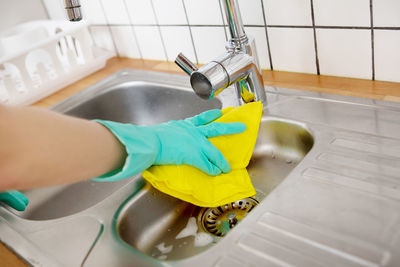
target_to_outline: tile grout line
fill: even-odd
[[[159,33],[163,48],[165,57],[167,62],[169,61],[165,45],[164,39],[161,32],[161,28],[157,17],[157,14],[156,14],[154,5],[153,0],[150,0],[150,2],[155,19],[157,28],[158,28]]]
[[[138,41],[137,35],[135,29],[133,25],[132,19],[127,5],[126,2],[126,0],[123,0],[123,1],[126,11],[131,28],[134,39],[135,37],[135,42],[139,52],[140,58],[140,59],[144,59],[143,58],[142,52]]]
[[[315,56],[317,75],[320,75],[320,70],[319,57],[318,53],[317,38],[316,32],[315,23],[314,9],[313,0],[310,0],[311,8],[312,27],[313,29],[314,44],[315,52]]]
[[[331,26],[315,25],[315,29],[343,29],[364,30],[371,30],[371,26]],[[163,24],[162,27],[180,27],[184,26],[197,27],[224,27],[227,25],[204,24]],[[310,29],[314,26],[302,25],[270,25],[266,24],[267,28],[291,28]],[[111,26],[138,26],[149,27],[160,26],[157,24],[139,24],[141,23],[135,24],[136,23],[130,24],[123,24],[119,23],[119,24],[116,23]],[[391,27],[377,26],[372,28],[375,30],[400,30],[400,27]],[[265,25],[259,25],[245,24],[244,27],[264,28]],[[101,24],[98,23],[89,25],[93,26],[110,26],[107,24]]]
[[[391,27],[377,26],[378,27],[373,27],[373,29],[384,30],[400,30],[400,27]]]
[[[371,58],[372,68],[372,79],[374,82],[375,78],[375,56],[374,39],[374,35],[373,18],[373,0],[370,0],[370,17],[371,35],[371,52],[372,60]]]
[[[270,63],[270,70],[273,71],[273,67],[272,56],[270,46],[269,37],[268,33],[266,20],[265,9],[263,0],[260,0],[261,2],[263,17],[265,33],[266,36],[267,46],[268,55]]]
[[[226,27],[227,25],[225,23],[224,14],[222,8],[221,1],[223,0],[218,0],[218,5],[219,3],[221,17],[223,25],[224,32],[225,36],[225,40],[228,41],[228,37]]]
[[[196,47],[195,45],[193,36],[190,24],[187,13],[186,7],[184,1],[185,0],[182,0],[182,2],[183,6],[186,19],[186,20],[188,24],[187,26],[188,26],[189,31],[191,40],[194,53],[195,57],[196,63],[199,64],[198,56],[197,54]]]
[[[106,14],[104,6],[102,0],[98,0],[98,1],[100,4],[103,14],[104,17],[106,21],[106,25],[109,33],[112,40],[113,46],[116,53],[119,58],[120,56],[120,55],[115,42],[114,37],[111,30],[111,26],[107,17]]]

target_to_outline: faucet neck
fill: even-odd
[[[238,48],[248,41],[244,29],[239,8],[239,4],[237,0],[223,0],[225,15],[229,29],[231,37],[231,39],[228,43],[230,46]]]
[[[261,69],[258,60],[254,38],[248,37],[245,32],[241,17],[237,0],[223,0],[226,17],[230,32],[231,38],[226,45],[227,52],[221,57],[206,64],[199,69],[181,54],[177,57],[175,62],[190,76],[190,80],[192,87],[197,94],[204,99],[210,99],[214,97],[228,86],[235,84],[237,94],[238,104],[242,104],[253,101],[257,101],[266,102],[266,98]]]

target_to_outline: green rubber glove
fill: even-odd
[[[94,179],[97,181],[114,181],[130,177],[143,171],[153,165],[180,165],[185,164],[193,166],[201,170],[210,175],[219,175],[221,172],[226,173],[230,171],[230,166],[219,150],[212,145],[206,138],[222,135],[234,134],[243,132],[246,128],[245,124],[241,123],[221,123],[211,122],[223,115],[221,110],[216,109],[207,111],[193,117],[178,121],[171,121],[162,124],[149,126],[137,126],[130,124],[125,124],[109,121],[95,120],[109,129],[119,140],[125,147],[128,155],[122,168]]]
[[[25,195],[18,191],[13,191],[15,190],[11,191],[8,191],[0,193],[0,201],[3,202],[16,210],[20,211],[24,211],[29,202],[28,198]]]

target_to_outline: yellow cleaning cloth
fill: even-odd
[[[241,122],[246,124],[246,130],[242,133],[215,137],[207,139],[218,149],[219,149],[231,166],[231,172],[214,176],[210,176],[196,168],[188,165],[173,165],[153,166],[142,173],[143,177],[156,188],[165,193],[198,206],[207,207],[216,207],[222,205],[255,195],[256,193],[246,169],[252,155],[257,136],[262,114],[262,106],[261,102],[254,102],[235,108],[232,107],[222,110],[223,115],[214,122],[228,123],[233,122]]]

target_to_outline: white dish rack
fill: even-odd
[[[13,105],[29,105],[86,76],[104,67],[107,61],[114,53],[94,46],[86,22],[52,21],[46,20],[44,21],[33,21],[19,25],[0,34],[0,104]]]

